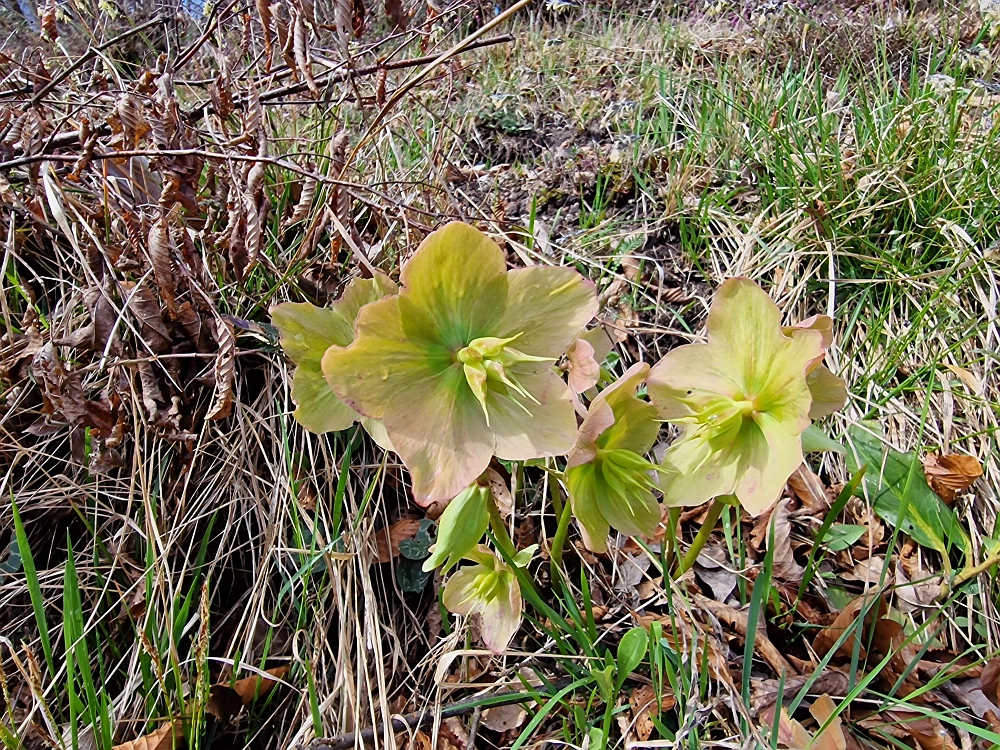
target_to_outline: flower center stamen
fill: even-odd
[[[487,406],[487,395],[492,390],[496,396],[509,398],[531,417],[531,412],[517,399],[513,397],[512,393],[536,404],[540,403],[518,381],[508,369],[522,363],[543,362],[553,362],[555,359],[531,356],[509,346],[523,334],[519,334],[509,338],[485,337],[475,339],[456,353],[456,361],[462,363],[467,382],[482,407],[488,427],[490,418]]]

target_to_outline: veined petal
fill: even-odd
[[[700,505],[720,495],[732,494],[738,483],[739,457],[730,450],[714,451],[708,441],[684,436],[672,444],[664,455],[662,464],[667,471],[661,478],[664,504],[669,507]]]
[[[662,418],[669,421],[687,418],[698,412],[707,401],[720,395],[733,398],[739,395],[740,387],[717,360],[716,349],[710,344],[695,343],[681,346],[671,350],[651,369],[646,379],[647,389],[650,398]]]
[[[767,293],[751,280],[744,278],[734,278],[726,281],[718,290],[708,316],[709,346],[713,349],[717,367],[724,371],[739,386],[741,394],[761,402],[760,410],[770,411],[772,403],[784,411],[782,419],[790,419],[794,411],[800,407],[806,369],[809,363],[822,354],[822,335],[819,330],[799,329],[791,339],[781,332],[781,315],[777,306]],[[807,406],[800,411],[804,418],[808,411]]]
[[[755,416],[756,430],[745,430],[741,432],[744,442],[742,449],[747,464],[735,492],[743,508],[753,516],[758,516],[772,506],[779,498],[788,478],[801,464],[803,459],[800,434],[788,431],[782,423],[767,414],[759,414]]]
[[[597,454],[597,439],[616,422],[614,412],[606,402],[595,400],[590,406],[582,423],[579,428],[575,446],[568,456],[567,461],[567,469],[584,464],[594,459]]]
[[[599,447],[611,449],[624,449],[642,455],[649,451],[659,434],[660,422],[658,411],[654,405],[634,397],[627,400],[621,400],[613,406],[614,424],[608,428],[598,441]]]
[[[568,384],[575,393],[582,394],[597,384],[600,376],[600,365],[595,356],[595,351],[592,345],[581,337],[571,343],[566,352],[568,367]]]
[[[598,364],[602,364],[607,358],[614,346],[613,342],[603,325],[599,324],[594,327],[586,330],[579,337],[590,344],[594,350],[594,357]]]
[[[296,364],[291,393],[293,400],[298,407],[294,413],[296,420],[309,431],[317,434],[349,428],[359,416],[352,408],[342,402],[332,390],[323,375],[320,364],[326,350],[331,345],[348,345],[354,338],[353,318],[347,319],[339,310],[318,307],[308,303],[283,303],[270,309],[272,322],[279,331],[282,348]]]
[[[522,599],[518,583],[511,573],[503,576],[505,584],[496,596],[487,601],[480,612],[480,630],[483,642],[489,650],[497,654],[504,653],[520,626],[522,609]]]
[[[469,387],[461,364],[455,363],[444,372],[412,382],[391,397],[385,409],[383,421],[392,444],[411,474],[414,498],[419,505],[426,506],[433,502],[451,499],[472,483],[487,467],[494,450],[493,434],[487,426],[482,408]]]
[[[610,526],[599,508],[598,497],[603,482],[593,463],[587,463],[566,470],[565,477],[573,514],[580,525],[585,547],[589,550],[602,553],[607,551],[607,538],[610,532]]]
[[[474,565],[461,568],[448,578],[442,593],[442,602],[447,610],[455,614],[468,615],[477,610],[482,604],[477,597],[475,586],[477,579],[485,570],[482,566]]]
[[[528,460],[534,458],[563,455],[572,449],[576,433],[576,418],[568,387],[550,368],[543,364],[524,364],[511,369],[511,374],[523,388],[535,398],[538,403],[529,402],[515,394],[503,398],[496,390],[490,389],[486,404],[490,414],[490,426],[495,435],[495,452],[498,457],[507,460]],[[530,415],[517,404],[522,403]]]
[[[351,407],[369,417],[382,418],[389,400],[407,389],[407,385],[422,382],[440,374],[452,364],[450,354],[444,348],[414,343],[403,330],[398,296],[391,296],[366,305],[361,309],[357,323],[357,339],[347,348],[333,346],[326,350],[322,360],[323,373],[334,392]]]
[[[810,419],[816,420],[840,410],[846,404],[848,393],[844,380],[832,373],[826,366],[821,364],[809,373],[806,380],[812,399],[809,415]]]
[[[361,416],[349,406],[340,400],[332,390],[317,364],[310,363],[297,366],[292,382],[291,396],[297,407],[293,416],[305,429],[316,434],[347,429]]]
[[[507,294],[506,265],[503,250],[478,229],[461,222],[453,222],[429,234],[401,270],[400,280],[403,287],[405,323],[409,332],[414,333],[412,328],[428,326],[434,330],[423,333],[456,351],[480,336],[493,335],[503,314]]]
[[[341,298],[336,302],[331,307],[352,323],[352,339],[353,337],[353,323],[357,318],[361,308],[365,305],[398,292],[398,287],[394,281],[386,275],[380,272],[376,272],[373,278],[358,278],[353,280],[348,284]],[[347,344],[337,342],[342,346]]]
[[[628,492],[612,475],[607,474],[607,466],[603,467],[606,491],[598,492],[597,497],[598,506],[606,521],[619,532],[631,536],[645,535],[652,536],[655,532],[661,517],[660,509],[652,493],[647,491]]]
[[[529,355],[557,358],[562,355],[570,344],[582,331],[584,327],[597,313],[598,303],[595,286],[573,269],[565,267],[533,266],[510,271],[507,275],[508,282],[507,303],[498,331],[492,335],[503,337],[519,335],[516,347]]]

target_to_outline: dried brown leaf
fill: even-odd
[[[379,563],[387,562],[400,554],[399,545],[401,540],[414,538],[421,525],[421,519],[404,518],[375,534],[376,548],[376,558]]]
[[[482,712],[482,723],[491,730],[500,733],[519,728],[524,722],[527,716],[526,710],[519,704],[508,704],[510,705],[491,707]]]
[[[774,548],[772,553],[773,563],[773,575],[777,579],[793,583],[801,581],[804,569],[794,558],[791,540],[790,500],[786,498],[779,501],[773,508],[769,515],[773,522],[773,538]],[[769,522],[767,534],[767,544],[771,544],[771,526]]]
[[[216,320],[215,333],[218,350],[214,368],[215,380],[215,390],[212,404],[205,419],[214,420],[223,419],[231,413],[233,397],[233,387],[235,376],[236,341],[232,326],[221,318]]]
[[[162,723],[158,728],[151,733],[115,746],[111,750],[171,750],[183,741],[183,723],[179,721]]]
[[[789,486],[804,508],[812,515],[824,516],[831,503],[830,498],[822,481],[808,465],[804,463],[787,479]]]
[[[632,716],[634,732],[640,742],[644,742],[649,739],[654,728],[653,716],[659,716],[661,711],[669,710],[676,705],[676,700],[673,694],[668,690],[664,691],[657,707],[656,693],[654,688],[650,685],[642,685],[629,696],[630,709]]]
[[[138,285],[132,282],[122,281],[121,286],[126,295],[127,307],[135,317],[138,324],[138,333],[151,352],[157,354],[165,352],[170,346],[171,340],[169,331],[163,320],[160,307],[152,291],[145,282]]]
[[[171,241],[166,218],[162,216],[153,223],[148,236],[148,250],[153,273],[161,296],[171,317],[177,313],[177,292],[175,275],[174,271],[175,267],[171,246]]]
[[[983,668],[981,678],[982,690],[985,696],[995,704],[1000,705],[1000,657],[993,657]]]
[[[813,648],[821,657],[826,655],[833,647],[844,632],[854,627],[857,619],[866,604],[872,601],[873,597],[870,595],[858,597],[851,601],[837,616],[831,625],[817,633],[813,641]],[[887,607],[884,597],[879,597],[878,602],[869,610],[866,622],[871,622],[872,617],[882,617],[887,611]],[[855,634],[851,632],[840,646],[838,654],[850,656],[854,647]],[[860,652],[861,658],[865,658],[866,652],[862,645]]]
[[[719,621],[732,627],[740,637],[746,638],[749,622],[748,612],[737,610],[723,603],[713,601],[701,595],[695,594],[694,601],[699,607],[710,612],[717,617]],[[763,660],[769,664],[776,674],[796,675],[797,671],[785,658],[769,639],[765,631],[758,627],[754,640],[754,649]]]
[[[941,455],[935,451],[926,455],[923,462],[926,478],[931,487],[946,503],[951,504],[954,500],[957,494],[969,488],[977,479],[983,475],[983,468],[981,464],[975,457],[959,454],[949,454]]]
[[[384,0],[384,7],[387,18],[391,21],[397,30],[402,31],[406,30],[410,19],[408,14],[403,5],[402,0]]]

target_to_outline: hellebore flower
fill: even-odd
[[[663,465],[667,472],[661,481],[665,505],[699,505],[715,497],[734,494],[750,515],[760,515],[777,500],[789,476],[802,462],[801,433],[809,426],[814,403],[824,405],[822,412],[835,405],[844,391],[842,381],[831,374],[810,384],[807,376],[818,368],[825,351],[823,333],[814,327],[796,328],[787,336],[780,324],[780,312],[767,293],[749,279],[736,278],[726,281],[718,291],[708,316],[708,342],[674,348],[652,369],[647,380],[648,394],[664,419],[685,427],[682,436],[664,454]]]
[[[324,355],[321,368],[330,386],[344,402],[368,417],[382,420],[393,446],[412,475],[414,497],[421,506],[455,497],[484,471],[493,455],[511,461],[565,454],[572,446],[577,425],[569,389],[551,367],[597,311],[595,287],[572,268],[535,266],[507,272],[502,249],[475,228],[456,221],[429,235],[401,270],[401,292],[365,306],[358,317],[356,341],[348,347],[332,346]]]
[[[482,538],[488,528],[490,519],[488,505],[492,498],[489,487],[481,485],[477,482],[467,488],[450,502],[438,520],[437,540],[431,549],[432,553],[424,562],[422,568],[425,573],[431,571],[443,564],[443,573],[454,566],[474,548]]]
[[[478,615],[481,637],[488,649],[498,654],[505,650],[520,626],[522,607],[522,599],[519,584],[512,568],[483,545],[479,545],[466,555],[466,559],[473,561],[474,565],[461,568],[448,579],[442,594],[443,605],[452,613],[462,615]],[[525,567],[530,561],[538,545],[533,545],[517,553],[513,560],[518,567]]]
[[[331,389],[322,372],[321,359],[331,345],[348,346],[355,339],[355,322],[362,306],[397,292],[396,283],[381,273],[370,279],[356,279],[349,283],[340,300],[325,309],[308,303],[283,303],[272,307],[270,311],[272,322],[279,332],[281,346],[296,365],[291,394],[297,408],[293,415],[300,424],[308,430],[318,434],[346,429],[360,419],[382,446],[387,447],[380,437],[381,428],[341,401]]]
[[[657,485],[651,473],[663,470],[643,457],[655,441],[659,430],[658,412],[654,406],[637,398],[635,392],[650,370],[648,363],[639,363],[632,366],[623,377],[604,390],[594,399],[580,428],[576,445],[568,457],[565,475],[573,513],[581,525],[586,548],[603,553],[607,548],[606,540],[611,527],[627,535],[653,535],[662,515],[653,493]]]

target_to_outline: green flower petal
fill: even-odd
[[[739,395],[740,387],[717,361],[716,350],[711,344],[688,344],[676,348],[667,353],[651,370],[647,378],[647,392],[662,418],[669,420],[682,420],[695,414],[710,400],[720,394],[733,398]]]
[[[495,435],[495,451],[497,456],[506,460],[526,460],[539,457],[563,455],[571,450],[576,434],[576,417],[567,385],[547,366],[539,364],[523,364],[511,369],[511,374],[539,403],[529,402],[513,393],[503,398],[494,390],[489,391],[486,404],[490,414],[490,426]]]
[[[616,481],[606,476],[605,480],[608,491],[597,495],[598,506],[602,514],[611,527],[628,536],[652,536],[655,532],[661,517],[659,506],[652,493],[647,491],[633,492],[624,492]]]
[[[292,382],[291,396],[297,407],[293,414],[296,420],[307,430],[316,434],[347,429],[361,417],[356,411],[339,399],[330,387],[318,365],[311,363],[297,366]]]
[[[368,434],[378,446],[387,451],[394,451],[392,444],[384,425],[380,420],[373,419],[362,415],[356,417]]]
[[[716,497],[733,493],[738,482],[739,458],[730,447],[715,451],[709,442],[697,438],[683,437],[671,445],[664,454],[663,463],[666,473],[661,479],[664,504],[671,507],[700,505]]]
[[[342,296],[342,297],[331,306],[352,324],[351,341],[354,337],[353,324],[357,319],[361,308],[365,305],[383,298],[397,293],[398,288],[395,282],[383,273],[376,272],[373,278],[367,279],[356,279],[349,283]],[[348,345],[340,342],[335,342],[342,346]]]
[[[716,363],[739,387],[743,396],[757,400],[758,410],[773,412],[779,419],[797,422],[799,433],[807,426],[810,397],[804,379],[807,366],[823,353],[821,332],[817,330],[801,329],[791,339],[781,332],[781,316],[776,304],[756,283],[744,278],[735,278],[726,281],[719,289],[708,316],[709,346],[714,350]]]
[[[735,492],[743,508],[753,516],[758,516],[770,508],[779,498],[789,476],[801,465],[803,458],[800,433],[787,431],[786,426],[766,413],[755,416],[758,431],[746,430],[741,432],[751,444],[742,447],[747,464]]]
[[[478,578],[486,569],[481,566],[475,565],[461,568],[449,577],[442,592],[442,602],[447,610],[455,614],[467,616],[475,610],[479,602],[476,593],[475,585]]]
[[[492,335],[504,311],[507,289],[505,257],[499,246],[475,228],[460,222],[453,222],[428,235],[402,269],[400,280],[403,288],[405,318],[408,332],[412,335],[422,334],[456,351],[480,336]]]
[[[468,386],[461,364],[456,363],[442,373],[411,382],[390,399],[384,411],[383,421],[393,446],[411,473],[414,497],[417,503],[423,506],[455,497],[485,471],[493,454],[494,442],[492,431],[486,424],[482,408]]]
[[[453,567],[476,546],[485,533],[489,525],[489,515],[487,504],[490,497],[490,490],[475,483],[462,492],[450,502],[438,520],[438,534],[432,553],[423,564],[422,568],[426,573],[442,565],[442,573]]]
[[[810,419],[816,420],[840,410],[846,403],[848,396],[846,384],[842,379],[832,373],[826,366],[821,364],[807,375],[807,383],[812,399],[809,415]]]
[[[627,445],[610,445],[608,441],[639,445],[649,437],[649,430],[639,415],[644,414],[655,420],[657,416],[656,409],[635,398],[635,392],[649,372],[649,365],[645,363],[636,363],[618,380],[606,388],[594,398],[579,429],[575,446],[568,458],[567,467],[571,467],[593,460],[599,443],[603,447],[627,447]],[[615,409],[639,432],[631,437],[626,434],[629,428],[624,424],[620,430],[613,427],[617,418]],[[651,442],[636,452],[643,453],[648,449],[658,432],[658,425],[654,421]],[[613,430],[613,435],[602,436],[607,430]],[[644,411],[642,407],[647,407],[652,411]],[[632,407],[633,403],[640,406]]]
[[[503,574],[503,584],[495,597],[485,602],[480,612],[480,631],[483,642],[490,651],[497,654],[504,653],[520,626],[522,610],[522,600],[518,584],[510,572]]]
[[[602,448],[627,450],[640,455],[647,453],[655,442],[659,433],[660,425],[659,414],[655,406],[635,398],[616,403],[613,409],[615,422],[601,437],[598,443]]]
[[[587,463],[568,469],[565,473],[566,482],[573,514],[581,526],[584,544],[587,549],[595,552],[602,553],[607,551],[607,538],[610,531],[610,525],[601,511],[598,502],[598,497],[604,483],[593,463]]]
[[[323,355],[322,370],[331,387],[345,402],[364,415],[378,419],[382,418],[389,400],[411,385],[436,377],[453,363],[446,349],[413,342],[403,330],[398,296],[390,296],[362,307],[357,323],[357,339],[349,348],[331,347]]]
[[[335,308],[321,308],[306,302],[301,303],[284,303],[271,307],[270,312],[273,325],[279,330],[281,347],[297,366],[313,364],[316,370],[326,350],[331,345],[348,346],[354,339],[354,317],[346,318],[341,311]]]
[[[573,269],[564,267],[533,266],[511,271],[507,274],[508,283],[507,304],[499,330],[492,335],[502,337],[519,336],[516,345],[519,350],[534,356],[557,358],[561,356],[586,325],[597,313],[598,303],[595,286]]]

